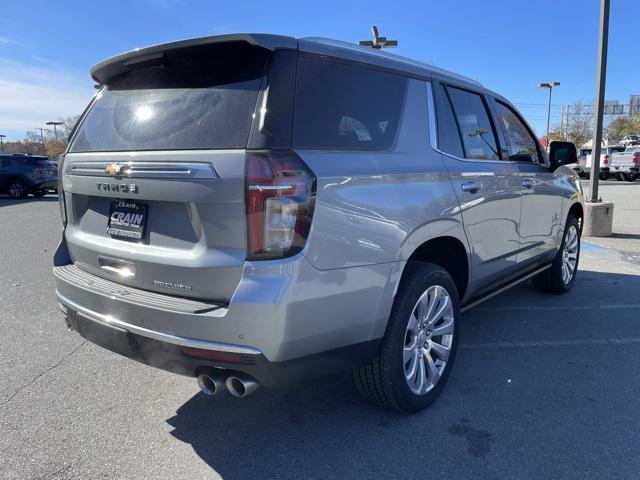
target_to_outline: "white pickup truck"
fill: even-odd
[[[627,147],[624,152],[614,153],[610,156],[609,169],[611,175],[616,175],[619,180],[623,180],[631,182],[635,181],[639,177],[640,159],[640,146]]]
[[[599,176],[601,180],[607,180],[611,175],[610,165],[612,154],[621,153],[625,151],[625,147],[621,146],[609,146],[601,148],[600,163],[600,174]],[[583,169],[584,174],[588,177],[590,176],[592,161],[592,154],[590,153],[586,155],[585,162]]]

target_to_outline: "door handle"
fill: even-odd
[[[533,180],[528,178],[526,178],[522,180],[521,183],[524,188],[531,189],[533,188],[534,184]]]
[[[479,191],[481,186],[478,182],[472,181],[468,182],[462,183],[461,187],[463,191],[471,193],[475,193]]]

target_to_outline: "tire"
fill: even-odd
[[[620,179],[629,182],[633,182],[637,180],[638,176],[637,174],[631,173],[620,173]]]
[[[369,364],[354,371],[355,382],[360,392],[372,404],[407,414],[423,410],[436,400],[447,380],[454,363],[458,339],[458,326],[460,315],[460,306],[456,287],[449,273],[437,265],[420,262],[411,262],[407,264],[396,295],[385,334],[378,354]],[[416,318],[419,308],[422,313],[432,312],[431,318],[420,326]],[[433,335],[441,331],[443,335]]]
[[[18,179],[16,180],[10,180],[9,183],[7,192],[9,197],[13,199],[19,199],[26,198],[28,194],[28,190],[26,185],[24,181]]]
[[[35,191],[37,192],[33,192],[33,196],[37,198],[39,198],[44,196],[48,193],[45,191]]]
[[[609,179],[611,175],[610,172],[600,172],[599,175],[599,179],[602,180],[607,180]]]
[[[567,220],[561,246],[552,263],[550,268],[533,278],[534,285],[540,290],[544,292],[556,294],[564,294],[571,290],[577,274],[580,254],[580,237],[581,233],[579,223],[574,216],[570,215]],[[564,273],[565,259],[569,263],[572,256],[574,256],[573,268],[568,276]]]

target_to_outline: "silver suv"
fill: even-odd
[[[69,327],[96,344],[149,365],[197,378],[202,391],[212,395],[226,389],[241,398],[262,385],[272,387],[351,368],[363,396],[376,404],[406,413],[422,410],[439,395],[454,364],[461,312],[530,277],[541,290],[562,294],[571,288],[577,272],[583,211],[581,186],[573,170],[562,165],[577,161],[574,144],[553,142],[548,156],[518,112],[507,100],[469,79],[414,61],[368,48],[325,39],[241,34],[194,39],[136,50],[101,62],[90,71],[101,87],[79,122],[60,168],[61,213],[66,227],[54,260],[57,296]]]

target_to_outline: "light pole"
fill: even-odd
[[[560,86],[560,82],[555,81],[553,82],[547,82],[539,83],[538,88],[545,88],[549,89],[548,107],[547,118],[546,138],[547,150],[550,142],[549,140],[550,118],[551,103],[552,95],[552,91],[554,87]]]
[[[0,152],[2,152],[4,151],[3,144],[3,138],[4,138],[7,136],[3,134],[0,134]]]
[[[46,125],[52,125],[54,129],[54,133],[56,141],[56,142],[58,141],[57,130],[57,126],[63,125],[63,122],[59,121],[49,121],[51,122],[46,122]]]
[[[41,140],[43,151],[43,153],[46,153],[46,148],[44,138],[44,133],[43,135],[44,128],[40,127],[37,127],[36,130],[40,130],[41,136]]]
[[[609,0],[601,0],[600,21],[600,38],[598,56],[596,94],[595,117],[595,123],[593,137],[592,153],[591,194],[589,202],[598,202],[599,178],[601,146],[602,138],[604,105],[608,41],[609,19]]]
[[[608,41],[610,0],[601,0],[600,5],[599,40],[597,71],[595,117],[592,147],[591,186],[591,192],[585,204],[585,212],[582,230],[584,236],[595,236],[602,237],[611,235],[613,223],[614,206],[613,202],[602,201],[598,196],[601,145],[602,137],[605,91]]]

